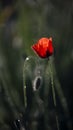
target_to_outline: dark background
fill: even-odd
[[[28,117],[27,122],[31,122],[28,115],[32,114],[30,111],[30,109],[26,110],[26,115],[25,112],[24,101],[23,80],[23,65],[26,57],[30,55],[34,55],[34,54],[31,49],[31,45],[35,43],[39,38],[44,37],[52,37],[53,39],[54,53],[54,63],[58,81],[55,80],[57,85],[59,81],[59,84],[61,88],[61,89],[56,90],[57,107],[57,111],[59,114],[59,124],[60,130],[72,130],[71,126],[73,121],[73,75],[72,77],[73,71],[73,1],[71,0],[19,0],[13,1],[15,0],[0,0],[0,129],[3,130],[9,130],[14,129],[12,130],[20,129],[20,128],[24,130],[24,126],[26,125],[26,129],[31,129],[35,130],[36,129],[55,130],[56,128],[55,124],[56,124],[54,117],[54,108],[53,104],[52,93],[50,89],[50,95],[48,100],[50,105],[48,106],[49,116],[48,114],[49,119],[46,123],[46,117],[43,120],[45,121],[40,121],[45,123],[40,123],[38,128],[37,129],[35,123],[36,125],[38,121],[39,122],[39,119],[35,122],[33,118],[33,122],[28,125],[27,125],[23,122],[26,122],[26,118],[24,117]],[[34,111],[35,109],[34,105],[33,104],[32,107]],[[60,94],[59,96],[60,90],[64,96]],[[42,124],[46,124],[41,128]],[[67,108],[68,109],[70,110],[66,112]],[[45,116],[48,113],[46,112],[45,112]],[[22,121],[18,121],[18,119],[20,120]],[[41,120],[42,116],[40,119]],[[68,127],[67,125],[68,122]]]

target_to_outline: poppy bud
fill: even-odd
[[[47,58],[53,54],[54,50],[52,43],[52,38],[42,38],[39,40],[38,41],[36,44],[32,45],[32,48],[36,53],[39,57],[43,58]]]

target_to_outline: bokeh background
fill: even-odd
[[[36,128],[36,123],[33,118],[32,126],[31,127],[31,122],[28,128],[27,128],[28,120],[27,123],[25,117],[31,113],[32,117],[32,113],[26,110],[27,115],[26,113],[25,115],[24,99],[23,78],[23,65],[26,57],[34,54],[31,49],[31,45],[35,43],[39,38],[44,37],[52,37],[53,39],[54,53],[54,63],[58,81],[56,81],[56,84],[59,84],[60,88],[56,93],[56,97],[58,106],[57,110],[59,113],[59,126],[60,130],[69,130],[73,129],[72,127],[73,119],[73,65],[73,0],[20,0],[0,0],[0,129],[3,130],[22,130],[26,129],[32,130],[30,129],[36,130],[38,129],[43,130],[43,129],[48,130],[53,130],[57,129],[55,125],[56,123],[54,117],[54,110],[52,98],[52,92],[50,92],[50,99],[49,103],[50,103],[48,110],[50,119],[46,122],[46,117],[45,117],[44,122],[45,125],[46,123],[46,127],[41,127],[43,123],[41,123],[40,124],[38,128]],[[61,94],[59,98],[60,90],[63,96],[64,95],[65,99],[64,100],[61,96]],[[67,114],[66,109],[68,106],[68,110],[69,116],[65,114]],[[32,105],[33,109],[35,109],[34,105]],[[43,106],[41,104],[41,110]],[[47,114],[47,112],[45,112],[45,116]],[[67,127],[67,123],[69,124]]]

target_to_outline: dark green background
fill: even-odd
[[[54,57],[55,71],[57,72],[57,76],[63,93],[67,102],[68,108],[69,108],[70,118],[67,117],[64,113],[65,113],[64,109],[62,102],[60,102],[61,97],[60,95],[60,100],[56,90],[56,96],[59,115],[60,130],[72,130],[70,129],[70,125],[68,129],[67,122],[71,123],[69,125],[73,122],[73,69],[73,1],[71,0],[18,0],[15,1],[11,0],[1,0],[0,3],[0,20],[5,17],[2,13],[4,9],[9,7],[12,8],[12,12],[9,17],[2,22],[2,24],[0,21],[0,129],[3,130],[16,130],[14,123],[16,119],[20,119],[21,118],[23,126],[25,125],[24,117],[26,117],[31,114],[30,109],[26,110],[27,115],[25,112],[24,101],[23,80],[23,67],[24,61],[26,57],[31,55],[35,55],[31,49],[31,45],[35,43],[39,38],[44,37],[52,37],[53,39],[54,53]],[[50,99],[48,99],[50,105],[49,105],[47,110],[49,110],[49,116],[50,118],[48,122],[46,122],[46,116],[43,123],[48,125],[48,127],[41,127],[41,122],[39,128],[36,128],[35,122],[33,118],[32,126],[30,122],[28,129],[33,130],[37,129],[54,130],[56,129],[55,123],[54,108],[53,104],[52,93],[50,89]],[[32,107],[34,111],[35,109],[34,105],[33,104]],[[46,110],[45,115],[48,114]],[[45,106],[41,106],[41,108],[43,107]],[[47,123],[50,122],[49,124]]]

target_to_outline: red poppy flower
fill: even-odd
[[[52,55],[54,51],[54,49],[52,43],[52,38],[43,38],[39,39],[37,43],[32,46],[32,49],[42,58],[46,58]]]

